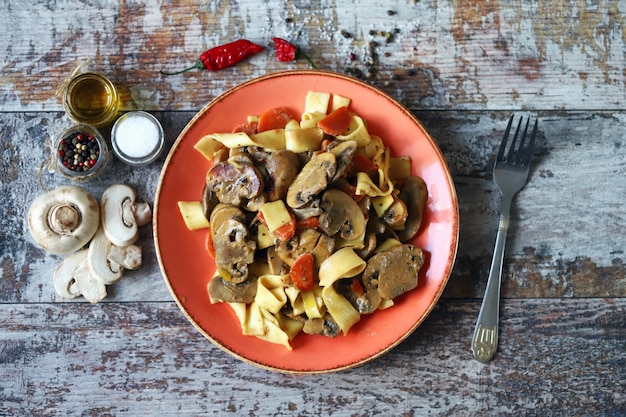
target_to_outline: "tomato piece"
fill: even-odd
[[[208,231],[206,239],[206,249],[210,256],[215,259],[215,250],[213,242],[211,230],[207,229]]]
[[[292,281],[295,287],[302,291],[309,291],[313,289],[314,285],[314,258],[312,254],[307,252],[296,259],[292,265],[289,273]]]
[[[315,216],[313,216],[305,219],[299,220],[296,223],[296,228],[299,229],[305,229],[318,228],[319,226],[319,217]]]
[[[355,278],[353,278],[352,282],[350,287],[351,291],[361,296],[364,294],[364,289],[359,279]]]
[[[273,234],[281,241],[285,241],[291,239],[295,235],[296,227],[296,220],[294,215],[290,212],[291,221],[283,225],[274,231]]]
[[[257,132],[261,132],[274,129],[280,129],[285,128],[286,124],[291,120],[295,118],[287,108],[281,107],[278,107],[267,110],[259,117],[257,128]]]
[[[336,136],[340,135],[346,131],[350,126],[352,119],[351,113],[346,106],[337,109],[332,112],[320,120],[317,125],[327,134],[332,136]]]
[[[257,133],[258,129],[258,122],[246,122],[240,124],[233,129],[233,133],[241,132],[245,132],[246,134],[251,135]]]
[[[351,177],[355,176],[359,172],[370,173],[377,170],[377,166],[371,160],[371,159],[366,156],[362,155],[354,155],[353,160],[352,158],[350,169],[348,175]]]

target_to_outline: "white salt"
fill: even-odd
[[[152,120],[140,113],[135,114],[130,114],[126,117],[120,120],[115,129],[115,141],[120,152],[130,158],[143,158],[151,154],[159,146],[160,138],[160,127]]]

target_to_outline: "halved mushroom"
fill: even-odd
[[[223,279],[221,276],[217,275],[210,280],[207,287],[211,303],[217,303],[221,302],[232,303],[244,303],[249,304],[253,302],[257,291],[257,278],[252,276],[243,282],[238,284],[231,283]]]
[[[132,244],[139,238],[138,227],[147,224],[151,219],[152,215],[150,207],[147,203],[135,203],[136,196],[135,192],[130,186],[122,184],[116,184],[107,188],[102,195],[100,205],[101,221],[104,232],[107,238],[114,244],[118,246],[127,246]]]
[[[55,289],[60,296],[64,298],[71,299],[81,295],[88,301],[92,303],[96,303],[103,299],[107,294],[105,284],[100,281],[95,275],[91,273],[88,263],[88,250],[84,249],[69,256],[62,261],[56,269],[53,277],[53,281]]]
[[[327,188],[329,181],[334,177],[336,170],[336,158],[334,154],[330,152],[323,152],[312,157],[310,161],[304,165],[302,169],[296,178],[290,186],[287,193],[286,200],[287,204],[292,208],[299,208],[304,206],[323,190]]]
[[[244,212],[237,207],[224,203],[220,203],[214,209],[211,215],[210,222],[211,235],[215,252],[215,262],[219,273],[223,279],[232,283],[236,284],[244,282],[248,278],[249,270],[248,265],[254,261],[254,256],[256,249],[256,243],[252,240],[248,238],[248,229],[246,225],[246,217]]]
[[[88,264],[92,273],[104,284],[109,285],[119,281],[123,274],[123,269],[136,269],[140,267],[142,262],[142,251],[141,247],[134,245],[122,247],[115,245],[106,237],[103,228],[99,228],[89,245],[88,254]]]
[[[404,229],[397,233],[399,238],[402,242],[406,242],[413,238],[420,229],[424,212],[428,198],[428,192],[426,184],[423,179],[417,176],[411,176],[404,180],[400,188],[401,191],[398,197],[405,202],[408,212],[408,216],[405,222]]]
[[[38,245],[52,254],[64,255],[74,252],[87,244],[97,231],[100,221],[100,209],[97,201],[91,193],[82,187],[70,185],[59,187],[35,198],[28,211],[28,224],[31,235]]]
[[[424,262],[422,250],[414,245],[406,244],[396,246],[372,256],[368,261],[364,271],[362,280],[366,289],[377,288],[380,295],[383,299],[392,299],[404,293],[413,289],[417,286],[419,272]]]
[[[365,233],[366,225],[366,219],[360,207],[352,198],[342,191],[334,189],[328,189],[322,196],[320,206],[323,212],[319,218],[320,228],[331,237],[340,232],[341,237],[346,240],[353,240],[358,239]]]
[[[263,192],[264,186],[264,180],[262,175],[254,165],[244,162],[239,162],[237,167],[228,162],[222,162],[215,165],[207,172],[206,181],[210,191],[216,196],[221,203],[225,203],[237,206],[241,206],[247,201],[256,198]]]
[[[280,150],[269,154],[264,165],[268,175],[268,182],[265,186],[269,201],[274,201],[280,199],[284,199],[290,186],[298,174],[299,168],[299,160],[295,153],[288,150]]]

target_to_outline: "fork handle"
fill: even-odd
[[[502,203],[502,208],[493,256],[484,297],[482,302],[472,340],[472,351],[475,358],[480,361],[485,363],[490,361],[497,350],[498,342],[499,305],[503,258],[505,245],[509,222],[509,217],[512,199],[507,196],[503,196]]]

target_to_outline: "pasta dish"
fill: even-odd
[[[213,163],[207,172],[203,194],[195,201],[178,201],[179,211],[188,229],[207,231],[207,251],[215,260],[216,274],[208,279],[207,290],[210,303],[226,303],[233,309],[243,334],[260,338],[292,349],[290,341],[301,333],[334,337],[348,332],[364,315],[392,307],[396,298],[417,287],[419,273],[424,263],[423,251],[409,242],[419,231],[428,196],[424,180],[412,174],[410,157],[392,155],[382,138],[369,132],[366,121],[350,110],[350,98],[311,90],[304,98],[304,113],[295,115],[289,108],[271,108],[259,115],[251,115],[232,131],[207,134],[195,144],[195,149]]]

